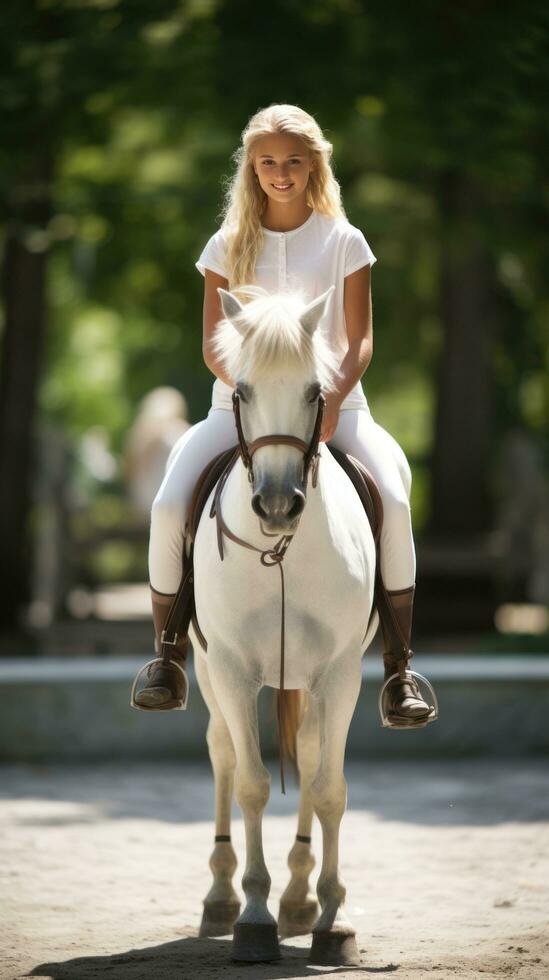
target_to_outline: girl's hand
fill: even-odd
[[[325,396],[325,405],[321,429],[320,442],[328,442],[333,436],[338,425],[340,408],[342,400],[338,394],[328,392]]]

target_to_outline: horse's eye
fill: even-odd
[[[306,393],[307,402],[312,403],[317,400],[319,396],[321,391],[321,387],[320,383],[316,382],[308,386]]]

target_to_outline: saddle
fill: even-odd
[[[193,555],[195,539],[200,520],[209,496],[220,480],[226,478],[241,453],[240,445],[236,445],[212,458],[199,476],[192,495],[184,536],[182,575],[181,584],[172,604],[163,632],[162,643],[169,645],[177,642],[177,635],[186,635],[191,621],[203,650],[207,651],[207,642],[201,631],[197,620],[194,598]],[[352,456],[327,444],[329,450],[351,481],[358,494],[370,524],[376,548],[376,577],[373,603],[368,629],[377,606],[381,616],[387,605],[387,601],[379,569],[379,544],[383,520],[382,498],[374,478],[363,464]],[[213,503],[209,516],[213,518]]]

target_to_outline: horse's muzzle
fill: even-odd
[[[271,491],[259,488],[252,495],[252,508],[260,519],[266,530],[272,533],[289,533],[294,529],[304,509],[306,500],[304,492],[296,488],[292,492],[286,493]]]

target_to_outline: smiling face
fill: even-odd
[[[277,202],[294,201],[304,194],[314,165],[313,156],[299,137],[290,134],[278,133],[262,137],[255,142],[253,150],[253,166],[261,187],[272,200]]]

